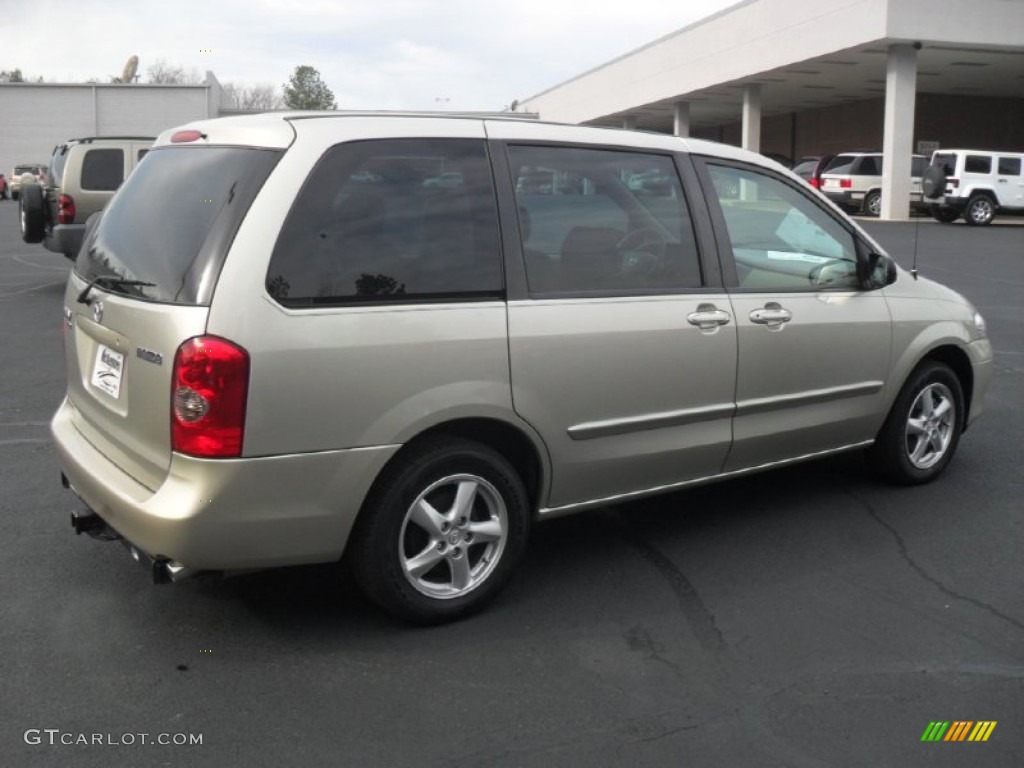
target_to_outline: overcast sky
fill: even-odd
[[[128,57],[138,55],[141,80],[145,81],[147,67],[159,58],[202,74],[211,69],[221,82],[283,84],[297,65],[308,64],[318,69],[342,109],[502,109],[514,99],[521,100],[733,4],[736,0],[489,0],[133,0],[0,0],[0,70],[19,68],[28,76],[57,81],[107,80],[120,74]]]

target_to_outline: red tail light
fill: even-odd
[[[202,458],[227,458],[241,456],[249,375],[249,356],[245,350],[221,338],[203,335],[186,341],[177,349],[172,376],[171,428],[172,450]]]
[[[818,190],[821,186],[821,182],[820,178],[812,177],[809,180],[809,185]]]
[[[954,189],[958,188],[959,182],[959,178],[947,178],[947,185]]]
[[[852,179],[840,179],[840,188],[846,189],[852,187]]]
[[[58,197],[58,224],[70,224],[74,223],[76,212],[75,202],[71,196],[63,194]]]

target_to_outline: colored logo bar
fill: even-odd
[[[969,741],[974,742],[988,741],[998,721],[931,721],[920,738],[922,742],[952,741],[957,742]]]

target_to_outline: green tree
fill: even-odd
[[[20,68],[16,68],[10,71],[0,71],[0,82],[21,83],[25,82],[25,78]]]
[[[302,110],[323,110],[336,109],[337,105],[333,94],[323,81],[317,69],[307,65],[297,66],[288,83],[284,84],[284,101],[287,108]]]

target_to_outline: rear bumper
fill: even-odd
[[[65,399],[50,425],[62,471],[81,501],[124,539],[155,560],[168,560],[194,570],[237,570],[334,561],[341,557],[358,510],[374,478],[400,446],[389,446],[237,460],[202,460],[173,453],[165,482],[154,492],[135,481],[88,442],[74,425],[75,407]]]
[[[77,256],[83,239],[85,228],[85,224],[72,224],[68,225],[57,225],[45,233],[44,244],[46,248],[54,252],[64,254],[73,259]]]
[[[841,191],[829,190],[822,190],[827,197],[838,206],[845,209],[860,209],[863,205],[863,200],[866,193],[848,190]]]

